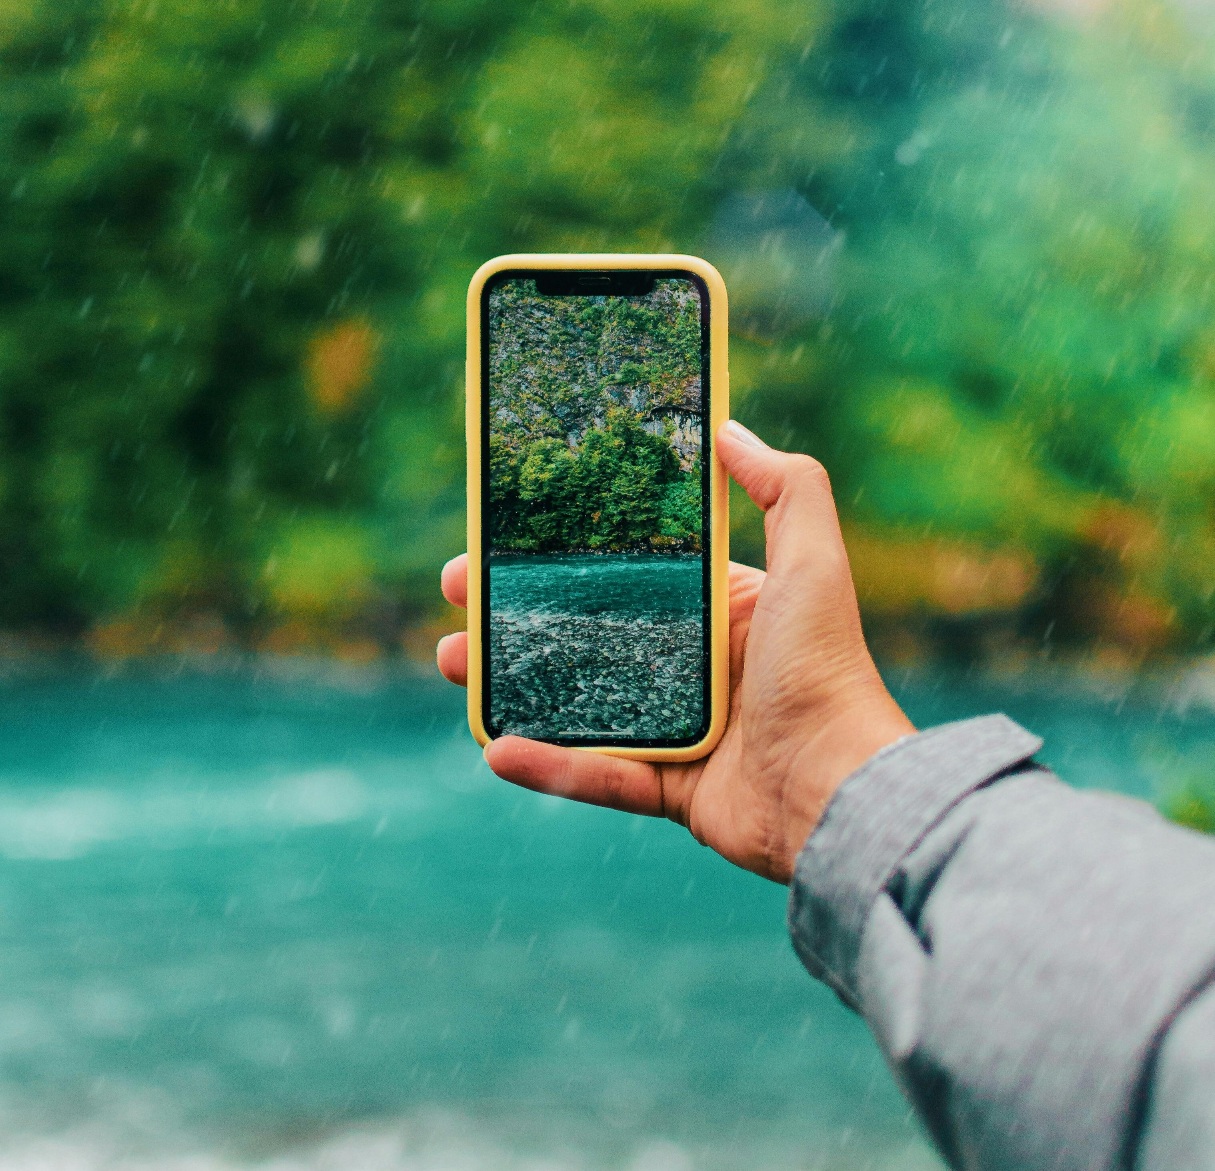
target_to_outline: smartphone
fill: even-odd
[[[498,257],[477,270],[468,293],[467,408],[469,588],[468,722],[479,743],[507,734],[649,760],[691,760],[711,750],[724,728],[728,677],[728,530],[726,481],[713,444],[714,429],[728,417],[727,308],[725,287],[715,268],[699,258],[679,255],[534,254]]]

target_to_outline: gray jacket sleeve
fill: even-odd
[[[956,1168],[1175,1171],[1215,1167],[1215,840],[1169,825],[1149,806],[1124,797],[1072,790],[1032,760],[1042,742],[1003,716],[990,716],[918,732],[881,751],[844,782],[798,858],[790,898],[790,925],[795,947],[807,968],[867,1019],[897,1079],[950,1164]]]

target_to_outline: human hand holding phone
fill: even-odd
[[[525,788],[630,812],[671,818],[731,862],[777,882],[788,883],[797,853],[843,779],[875,752],[914,729],[883,684],[865,644],[850,571],[826,472],[815,459],[772,449],[740,425],[730,421],[717,430],[718,453],[728,472],[764,512],[768,571],[730,564],[730,689],[726,732],[710,755],[690,762],[650,763],[508,736],[491,741],[484,753],[494,774]],[[442,638],[437,651],[439,669],[452,683],[466,684],[468,640],[463,632]],[[462,555],[445,565],[441,584],[447,601],[463,607],[467,594],[467,557]]]

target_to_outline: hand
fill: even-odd
[[[668,817],[687,827],[696,838],[739,866],[782,883],[790,881],[795,857],[843,779],[878,749],[915,730],[885,688],[865,645],[850,571],[826,472],[811,457],[775,451],[737,423],[727,422],[717,432],[718,452],[730,474],[765,513],[768,572],[730,564],[730,700],[726,732],[710,756],[689,763],[653,764],[506,736],[491,742],[484,752],[490,767],[499,777],[530,789],[636,813]],[[439,669],[453,683],[467,682],[467,636],[461,632],[441,639],[437,653]],[[467,559],[463,554],[443,567],[442,593],[454,605],[466,605]]]

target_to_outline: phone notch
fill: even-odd
[[[536,276],[536,291],[543,296],[606,296],[647,297],[653,293],[656,279],[654,272],[638,271],[586,271],[570,270],[541,273]]]

